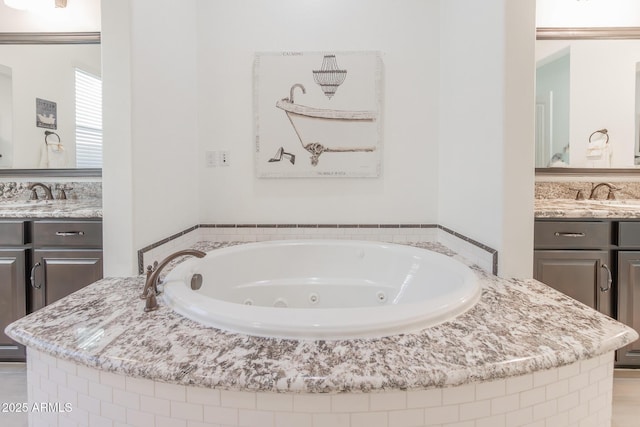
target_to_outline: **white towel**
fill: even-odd
[[[47,143],[41,148],[39,168],[64,168],[68,167],[67,164],[66,151],[64,147],[61,143]]]
[[[605,153],[605,151],[608,151],[608,145],[604,139],[591,142],[587,145],[587,150],[586,154],[589,159],[600,159]]]

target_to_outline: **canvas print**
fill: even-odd
[[[282,52],[282,53],[256,53],[254,69],[254,98],[256,161],[256,169],[258,177],[376,177],[380,175],[382,154],[381,80],[382,76],[380,55],[376,52]]]
[[[42,128],[53,129],[57,129],[57,103],[52,101],[36,98],[36,126]]]

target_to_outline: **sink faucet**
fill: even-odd
[[[32,191],[31,196],[31,200],[37,200],[38,198],[37,193],[35,189],[36,187],[40,187],[44,190],[45,194],[45,198],[48,200],[53,200],[53,197],[52,192],[50,187],[44,184],[37,182],[29,185],[28,188]]]
[[[620,189],[615,187],[611,184],[607,183],[600,183],[596,185],[595,185],[592,189],[589,196],[589,200],[594,200],[595,198],[595,194],[597,189],[604,186],[608,187],[609,191],[607,196],[607,200],[614,200],[615,196],[614,191],[618,190]]]
[[[156,297],[159,293],[157,287],[160,273],[169,263],[171,261],[180,256],[194,256],[200,258],[206,257],[206,253],[198,250],[189,249],[178,251],[168,256],[160,263],[154,267],[149,266],[147,269],[147,276],[144,288],[140,298],[146,300],[144,311],[146,312],[153,311],[158,309],[158,305]]]

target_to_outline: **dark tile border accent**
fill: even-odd
[[[477,247],[491,254],[493,259],[492,262],[492,273],[497,276],[498,270],[498,251],[490,247],[479,242],[438,224],[199,224],[154,243],[139,250],[137,254],[138,262],[138,271],[140,275],[144,272],[143,259],[143,254],[162,245],[185,235],[186,234],[199,228],[281,228],[285,229],[296,228],[360,228],[367,229],[374,228],[383,229],[436,228],[440,229]]]

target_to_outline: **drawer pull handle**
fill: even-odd
[[[600,291],[602,292],[606,292],[610,290],[611,289],[612,279],[612,274],[610,269],[606,264],[602,264],[601,267],[602,268],[606,270],[608,275],[607,282],[607,286],[605,287],[600,286]]]
[[[574,238],[585,237],[586,234],[581,232],[575,233],[577,232],[556,232],[553,234],[557,237],[569,237]]]
[[[56,236],[60,236],[64,237],[71,236],[82,236],[86,233],[83,231],[57,231],[56,234]]]
[[[35,277],[36,269],[42,265],[40,264],[42,263],[38,262],[32,267],[30,274],[30,280],[31,284],[34,289],[41,289],[42,285],[42,284],[37,285],[36,282]]]

